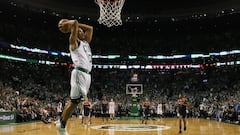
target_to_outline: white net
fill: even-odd
[[[124,4],[125,0],[95,0],[95,2],[99,5],[100,11],[100,15],[98,19],[99,24],[102,24],[107,26],[108,27],[117,26],[122,25],[121,15],[121,11]]]

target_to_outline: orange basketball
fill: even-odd
[[[58,27],[60,31],[64,33],[68,33],[69,31],[69,26],[66,22],[69,20],[67,19],[61,19],[58,24]]]

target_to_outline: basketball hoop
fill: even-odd
[[[117,26],[122,25],[121,15],[121,11],[124,4],[125,0],[95,0],[95,3],[98,4],[98,5],[100,9],[100,15],[98,19],[99,24],[102,24],[107,26],[108,27]]]

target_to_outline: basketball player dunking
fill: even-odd
[[[60,119],[60,123],[56,123],[57,127],[59,126],[58,130],[59,129],[65,129],[67,122],[73,111],[77,106],[80,102],[81,101],[80,96],[86,97],[89,90],[90,85],[91,81],[91,77],[90,72],[92,68],[92,55],[90,47],[90,43],[92,39],[93,31],[93,27],[88,25],[79,23],[77,20],[75,20],[61,19],[58,24],[58,26],[59,30],[63,33],[70,33],[69,42],[69,47],[71,58],[73,62],[74,66],[74,68],[71,73],[71,84],[70,99],[71,99],[65,106]]]
[[[189,106],[188,102],[187,104],[187,99],[185,98],[180,94],[179,93],[178,106],[179,120],[179,133],[182,133],[182,128],[181,130],[182,126],[182,122],[183,120],[184,128],[184,132],[186,129],[186,122],[185,118],[186,116],[186,112],[187,106]]]

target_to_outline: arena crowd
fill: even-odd
[[[93,69],[92,74],[93,79],[89,94],[90,101],[94,102],[105,97],[109,102],[112,97],[117,105],[116,110],[116,114],[118,117],[127,116],[129,111],[131,108],[131,95],[126,94],[126,84],[131,83],[130,79],[132,74],[137,73],[139,78],[139,83],[143,84],[143,94],[139,96],[139,105],[147,98],[151,103],[152,117],[157,117],[156,112],[157,104],[162,103],[164,112],[162,117],[177,117],[177,101],[179,93],[183,93],[191,105],[188,108],[188,117],[215,119],[221,121],[226,121],[237,122],[240,109],[240,79],[238,75],[240,71],[240,66],[227,66],[225,67],[217,67],[209,69],[211,71],[206,71],[202,69],[168,70],[153,69],[155,70],[143,69],[140,70],[134,69],[123,70],[119,69]],[[1,111],[16,111],[18,115],[17,120],[18,122],[22,122],[36,120],[40,120],[47,117],[53,118],[57,118],[59,111],[57,108],[60,102],[63,104],[67,101],[70,87],[69,78],[71,68],[62,66],[41,65],[7,60],[1,60],[1,68],[0,72],[1,76],[0,89],[1,87],[0,105]],[[100,116],[100,104],[93,107],[93,115],[97,117]],[[75,114],[79,115],[79,107]]]

